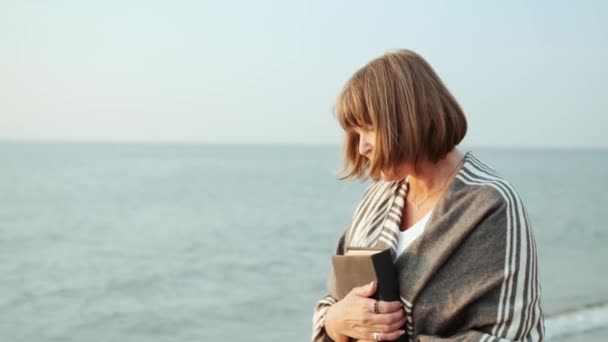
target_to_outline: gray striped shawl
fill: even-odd
[[[337,253],[343,254],[346,246],[360,246],[392,249],[400,284],[401,298],[408,318],[406,329],[411,341],[543,341],[544,323],[540,300],[541,290],[538,280],[537,254],[535,240],[522,202],[512,186],[471,153],[467,153],[462,168],[435,207],[422,235],[412,242],[400,255],[396,256],[400,220],[407,186],[405,182],[376,182],[366,190],[355,211],[351,225],[345,231],[338,244]],[[312,342],[329,341],[323,327],[325,312],[336,300],[327,294],[316,305],[313,317]],[[327,286],[333,286],[334,280],[331,274]]]

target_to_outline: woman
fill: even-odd
[[[343,254],[349,246],[391,248],[399,282],[401,302],[387,302],[371,299],[376,289],[374,282],[354,289],[340,302],[328,294],[315,307],[312,341],[395,340],[406,333],[412,341],[541,341],[545,332],[541,306],[535,241],[523,204],[511,185],[471,153],[463,153],[457,147],[467,132],[466,118],[459,105],[427,62],[413,51],[399,50],[375,59],[356,72],[345,86],[337,101],[336,114],[345,133],[345,178],[371,178],[375,181],[364,193],[351,222],[338,243],[337,254]],[[332,275],[328,284],[330,290],[334,283]]]

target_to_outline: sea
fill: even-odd
[[[313,306],[322,295],[338,237],[342,234],[367,183],[338,180],[341,159],[339,146],[86,143],[0,142],[0,341],[13,342],[88,341],[129,341],[140,342],[181,341],[310,341]],[[526,205],[537,242],[543,306],[546,317],[547,341],[608,340],[608,150],[463,148],[491,165],[514,185]]]

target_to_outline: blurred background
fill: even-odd
[[[211,339],[242,341],[309,341],[313,306],[322,295],[336,242],[346,226],[366,184],[337,181],[343,134],[331,111],[343,83],[366,62],[392,49],[409,48],[421,54],[430,62],[467,113],[469,132],[461,147],[489,163],[514,184],[526,204],[537,241],[548,339],[553,341],[608,340],[608,235],[602,215],[608,202],[608,99],[605,95],[608,75],[608,4],[600,1],[423,2],[305,1],[0,1],[0,331],[1,341],[189,341]]]

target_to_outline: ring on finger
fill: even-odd
[[[375,301],[374,304],[374,313],[376,314],[380,314],[378,301]]]
[[[375,341],[381,341],[381,334],[383,333],[379,332],[374,332],[373,331],[372,336]]]

